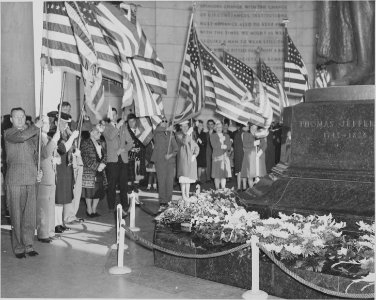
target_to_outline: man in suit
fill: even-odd
[[[43,117],[28,128],[26,124],[26,117],[25,112],[21,107],[11,109],[11,120],[13,127],[5,131],[4,135],[7,158],[7,171],[6,178],[8,207],[10,208],[10,213],[12,229],[12,248],[17,258],[24,258],[27,256],[35,256],[39,254],[33,248],[34,235],[36,224],[36,184],[38,175],[41,177],[37,172],[37,138],[39,130],[43,125]]]
[[[120,190],[120,203],[123,208],[123,216],[127,215],[127,211],[129,206],[128,201],[128,153],[134,146],[132,138],[128,130],[125,120],[127,119],[127,115],[123,113],[122,119],[116,124],[117,114],[113,114],[112,120],[107,124],[105,124],[105,128],[103,134],[106,140],[107,146],[107,161],[108,189],[108,204],[110,209],[115,205],[116,189],[116,183],[119,182]]]

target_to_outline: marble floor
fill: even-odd
[[[102,200],[99,205],[98,212],[102,215],[96,218],[85,219],[84,223],[76,225],[70,225],[71,229],[62,234],[60,239],[54,241],[50,244],[45,244],[38,242],[35,236],[35,250],[39,252],[39,256],[22,259],[18,259],[12,254],[10,239],[10,227],[3,218],[1,228],[1,298],[98,298],[173,299],[179,298],[200,299],[241,299],[245,290],[230,286],[196,278],[154,267],[153,260],[153,252],[126,237],[125,243],[129,246],[124,255],[124,265],[131,268],[131,273],[123,275],[113,275],[109,274],[109,268],[117,265],[117,255],[116,250],[110,250],[116,241],[116,232],[114,214],[108,211],[106,201]],[[136,226],[140,227],[139,235],[152,241],[154,226],[153,218],[140,208],[136,208]],[[158,211],[157,193],[142,192],[142,200],[151,211]],[[78,217],[85,217],[85,203],[81,201]],[[268,299],[279,299],[270,295]]]

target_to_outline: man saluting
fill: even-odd
[[[12,248],[17,258],[23,258],[27,256],[35,256],[39,254],[33,248],[33,242],[36,223],[36,193],[37,171],[37,138],[39,130],[43,125],[43,117],[33,125],[27,128],[25,110],[19,107],[11,110],[11,120],[13,127],[5,131],[4,135],[7,158],[7,164],[8,168],[5,180],[7,187],[7,199],[10,210],[10,214],[12,229]],[[40,179],[42,174],[38,174]]]

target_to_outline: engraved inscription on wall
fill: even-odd
[[[281,2],[269,2],[253,1],[251,2],[199,2],[195,16],[195,20],[198,30],[199,38],[203,41],[219,55],[220,55],[223,48],[228,52],[252,67],[256,66],[256,48],[262,47],[262,58],[273,70],[280,79],[282,74],[283,48],[283,28],[280,24],[283,19],[288,17],[288,4]],[[221,45],[225,42],[225,46]]]
[[[374,120],[356,119],[344,119],[342,120],[303,120],[299,121],[299,128],[315,129],[320,131],[324,140],[329,142],[332,140],[334,141],[340,139],[363,139],[373,137]]]

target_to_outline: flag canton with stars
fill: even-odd
[[[253,87],[254,76],[253,75],[253,70],[248,66],[236,58],[226,52],[224,52],[224,62],[229,68],[236,77],[246,86],[249,91],[252,91]]]
[[[97,21],[94,10],[95,8],[93,3],[83,2],[76,2],[85,21],[88,25],[96,27],[99,27],[99,25],[97,22]]]
[[[202,42],[198,42],[199,45],[200,55],[202,59],[202,65],[204,69],[205,70],[209,71],[211,75],[219,76],[219,74],[214,65],[214,62],[211,54],[205,49],[201,43]]]
[[[47,13],[52,14],[57,14],[67,16],[67,14],[64,2],[47,2]]]
[[[295,46],[291,39],[289,35],[287,35],[288,42],[288,46],[287,61],[290,62],[291,62],[299,66],[299,67],[303,67],[303,60],[301,55]]]
[[[199,64],[199,59],[198,48],[196,42],[197,39],[194,37],[196,37],[196,33],[193,27],[191,30],[187,52],[190,56],[190,60],[192,64],[193,64],[195,68],[198,68]]]
[[[280,82],[276,75],[271,70],[263,61],[261,64],[261,81],[265,82],[268,85],[273,87]]]

